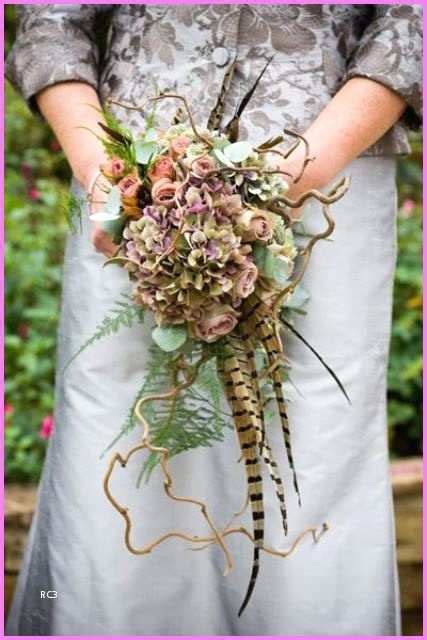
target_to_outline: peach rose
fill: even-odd
[[[103,175],[108,179],[114,182],[118,181],[124,176],[125,170],[125,164],[122,158],[114,157],[106,162],[100,165],[100,170]]]
[[[170,157],[166,156],[161,156],[163,157],[158,158],[148,173],[148,176],[152,183],[153,183],[163,178],[167,178],[171,180],[175,178],[176,174],[174,165]]]
[[[178,187],[177,183],[171,181],[167,178],[162,178],[157,181],[154,184],[151,191],[152,198],[155,205],[163,205],[169,207],[174,204],[176,192]]]
[[[175,138],[171,141],[170,146],[170,152],[173,158],[175,159],[183,155],[191,142],[190,138],[182,135]]]
[[[213,158],[207,155],[201,157],[196,159],[192,164],[192,171],[199,177],[204,177],[212,171],[217,168],[217,164]]]
[[[235,281],[234,288],[234,294],[239,298],[245,298],[249,296],[254,290],[258,274],[258,270],[255,264],[250,261],[249,260],[246,266],[240,271]]]
[[[213,342],[222,336],[229,334],[233,330],[237,323],[238,319],[238,314],[230,305],[216,305],[207,310],[207,311],[200,321],[194,323],[193,329],[195,337],[209,343]]]
[[[136,217],[140,215],[140,209],[138,206],[138,193],[142,183],[136,175],[127,175],[118,182],[118,186],[120,190],[122,202],[125,214],[130,217]]]

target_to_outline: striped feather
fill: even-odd
[[[283,393],[281,371],[283,366],[280,360],[282,353],[282,349],[276,334],[274,326],[266,317],[256,313],[256,320],[254,326],[255,334],[262,344],[265,350],[270,368],[269,374],[272,381],[279,412],[287,455],[288,461],[293,474],[293,484],[298,497],[299,506],[301,504],[301,495],[299,489],[296,471],[292,453],[291,436],[286,404]]]
[[[207,124],[207,129],[211,131],[219,130],[223,115],[225,102],[235,70],[235,60],[229,67],[224,76],[223,82],[215,105],[210,114]]]
[[[257,432],[260,428],[253,401],[253,389],[247,382],[241,368],[241,362],[236,355],[235,348],[230,338],[228,349],[223,362],[222,375],[226,392],[233,414],[234,422],[246,471],[248,487],[248,493],[251,506],[253,524],[254,544],[254,555],[251,575],[247,591],[243,602],[237,615],[241,616],[249,601],[254,589],[259,570],[259,562],[260,550],[263,546],[264,538],[264,510],[261,467],[258,452],[258,445]]]
[[[256,399],[254,403],[254,407],[257,412],[257,416],[260,427],[257,431],[257,436],[260,454],[267,466],[269,474],[275,488],[276,495],[278,499],[282,517],[282,522],[285,535],[287,535],[288,529],[286,503],[283,482],[278,470],[278,466],[273,456],[266,432],[264,411],[262,401],[258,380],[258,375],[256,367],[255,355],[253,343],[249,333],[246,332],[246,328],[241,324],[239,329],[243,347],[247,360],[248,370],[247,374],[250,379],[249,384],[251,384],[255,393]]]

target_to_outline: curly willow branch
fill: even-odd
[[[210,148],[213,148],[213,143],[199,132],[196,126],[190,109],[187,101],[184,97],[177,94],[163,94],[148,99],[139,106],[121,102],[112,99],[111,97],[107,99],[107,103],[116,105],[126,109],[143,112],[149,102],[157,102],[164,99],[173,99],[180,100],[183,104],[189,120],[192,129],[196,137]]]
[[[217,528],[209,514],[206,505],[203,501],[193,498],[175,495],[172,490],[173,484],[172,476],[168,466],[169,452],[167,448],[153,445],[150,440],[149,424],[141,412],[143,404],[155,400],[163,400],[173,398],[192,384],[196,378],[201,365],[206,361],[207,357],[203,355],[194,366],[183,365],[183,370],[191,371],[184,381],[164,393],[148,395],[141,398],[133,410],[143,426],[143,436],[140,444],[133,447],[124,456],[115,452],[110,461],[104,479],[103,486],[106,497],[114,508],[123,518],[125,522],[125,530],[124,541],[129,552],[135,555],[145,555],[150,553],[163,542],[171,538],[178,538],[193,544],[203,544],[203,547],[191,548],[197,551],[216,543],[222,548],[226,561],[224,576],[233,568],[233,561],[224,539],[230,535],[237,533],[245,535],[254,544],[254,536],[244,527],[230,527],[235,519],[244,513],[248,505],[247,497],[241,510],[235,513],[230,521],[223,530]],[[164,480],[164,489],[167,496],[174,501],[190,503],[200,507],[201,512],[212,532],[212,536],[197,536],[178,531],[172,531],[162,535],[141,548],[136,548],[131,541],[132,522],[128,508],[121,505],[115,498],[110,489],[110,482],[116,463],[125,468],[133,455],[144,449],[160,455],[160,465]],[[261,549],[266,553],[282,557],[287,557],[295,550],[299,543],[308,533],[312,533],[313,541],[317,543],[324,532],[328,529],[328,525],[324,523],[319,533],[316,528],[310,527],[303,531],[296,539],[288,550],[277,550],[264,545]]]
[[[281,305],[285,296],[293,292],[302,279],[307,267],[314,247],[318,241],[329,237],[332,233],[335,227],[335,223],[330,214],[329,205],[341,199],[348,189],[350,181],[348,177],[343,178],[334,185],[328,195],[321,194],[315,190],[308,191],[299,198],[294,206],[300,206],[300,201],[305,202],[309,197],[313,197],[322,203],[322,213],[327,225],[325,229],[317,234],[311,237],[307,245],[298,253],[302,259],[302,263],[297,273],[290,283],[281,290],[278,294],[274,294],[275,298],[273,306],[273,314],[277,316],[280,311]]]

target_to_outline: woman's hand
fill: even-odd
[[[91,221],[91,241],[96,251],[103,254],[109,258],[113,256],[118,249],[118,245],[114,243],[111,237],[102,227],[102,223]],[[99,177],[93,184],[93,178],[90,184],[85,188],[92,191],[89,194],[89,215],[103,209],[106,198],[107,189],[108,187],[106,181],[103,181],[102,177]]]
[[[98,137],[105,135],[98,123],[103,120],[101,105],[96,92],[93,87],[85,83],[76,81],[68,81],[47,87],[37,94],[36,99],[40,110],[53,129],[70,165],[74,176],[87,192],[91,187],[93,176],[99,171],[99,167],[106,159],[104,149]],[[109,257],[117,250],[117,246],[112,242],[111,238],[102,228],[101,223],[91,222],[92,227],[91,236],[92,243],[97,251]],[[94,211],[96,206],[99,210],[106,198],[105,192],[97,185],[93,189]]]
[[[93,227],[91,231],[91,241],[96,251],[103,254],[109,258],[113,256],[118,250],[118,245],[114,244],[112,240],[110,235],[105,232],[98,223],[92,222]]]

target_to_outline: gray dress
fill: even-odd
[[[34,521],[7,628],[7,635],[399,635],[400,631],[392,503],[389,478],[386,424],[386,374],[391,317],[392,284],[395,261],[395,153],[407,149],[402,121],[373,149],[349,165],[344,173],[352,178],[351,192],[334,208],[337,225],[333,241],[317,246],[303,284],[310,294],[307,315],[298,320],[298,328],[340,375],[353,401],[349,407],[315,359],[299,342],[288,340],[295,387],[289,407],[295,454],[302,492],[302,509],[289,491],[290,535],[284,540],[274,494],[266,493],[267,536],[273,547],[286,548],[302,529],[328,521],[330,529],[316,546],[308,537],[291,557],[282,559],[262,554],[260,574],[251,603],[241,618],[236,615],[249,578],[252,549],[246,538],[229,539],[236,568],[223,578],[223,558],[217,547],[194,553],[181,541],[169,541],[147,556],[131,556],[123,544],[123,521],[106,501],[101,484],[107,463],[99,454],[116,434],[142,381],[150,338],[150,325],[135,327],[99,343],[81,355],[63,375],[62,366],[91,333],[129,283],[122,269],[102,270],[103,258],[90,247],[88,218],[84,219],[83,232],[67,239],[56,382],[56,430],[48,448]],[[279,53],[269,79],[242,123],[251,138],[267,138],[286,124],[302,130],[333,94],[321,41],[335,20],[347,29],[344,35],[353,48],[352,59],[358,75],[373,75],[372,49],[390,41],[380,27],[400,32],[400,47],[408,46],[401,33],[416,32],[417,9],[391,4],[375,26],[357,5],[319,5],[320,13],[307,5],[148,7],[120,5],[113,11],[113,26],[101,77],[100,93],[140,101],[146,86],[143,78],[155,76],[167,85],[174,75],[177,90],[187,92],[202,117],[216,94],[209,78],[217,84],[232,55],[241,60],[227,103],[228,113],[271,47]],[[97,60],[91,33],[94,5],[41,5],[24,10],[22,25],[9,62],[9,73],[29,100],[45,85],[74,78],[93,83]],[[171,463],[178,492],[206,499],[215,521],[221,526],[241,505],[246,485],[233,432],[229,431],[221,444],[179,455]],[[202,534],[207,530],[200,515],[192,506],[172,503],[164,497],[159,472],[140,490],[134,489],[142,457],[125,469],[117,469],[112,488],[119,501],[130,507],[134,520],[133,542],[137,547],[172,528]],[[273,420],[268,430],[287,486],[291,485],[278,423]],[[407,73],[386,76],[402,93],[419,82],[415,65],[403,60]],[[27,55],[54,53],[56,47],[68,51],[43,65],[24,66]],[[321,223],[317,204],[306,205],[306,228],[313,232]],[[141,436],[136,430],[116,445],[124,453]],[[417,96],[405,115],[406,121],[416,119]],[[133,128],[139,124],[122,111],[117,114]],[[56,591],[57,598],[41,598],[40,591]],[[172,104],[161,113],[166,122],[174,110]],[[167,43],[159,47],[155,35],[160,31]],[[365,57],[357,45],[357,37],[365,48]],[[399,7],[400,14],[393,17],[391,7]],[[341,54],[336,54],[336,66],[342,65]],[[131,40],[137,31],[146,38]],[[282,38],[276,29],[284,24]]]

